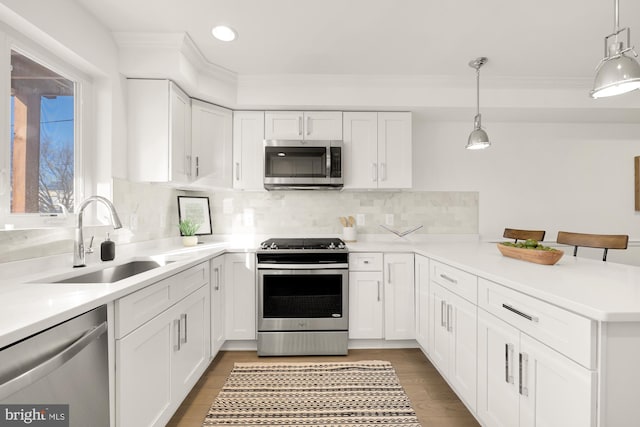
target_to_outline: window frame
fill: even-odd
[[[93,168],[93,148],[90,143],[91,118],[92,102],[91,95],[93,87],[91,78],[73,65],[51,53],[45,48],[19,34],[4,25],[0,25],[0,45],[2,49],[0,53],[0,96],[2,100],[0,110],[0,135],[6,135],[0,144],[0,229],[25,229],[71,227],[76,223],[73,213],[52,214],[30,213],[10,213],[11,202],[10,197],[12,184],[10,180],[11,149],[9,137],[10,132],[11,52],[14,51],[46,67],[64,77],[74,82],[74,205],[83,200],[87,194],[94,193],[96,178],[89,173]]]

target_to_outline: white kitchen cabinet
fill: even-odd
[[[480,420],[489,427],[511,426],[524,427],[584,427],[595,426],[596,373],[583,367],[527,335],[500,319],[480,309],[478,315],[478,402],[477,413]]]
[[[210,260],[211,284],[211,357],[214,358],[224,343],[225,339],[225,330],[224,321],[225,317],[224,302],[224,275],[225,255],[220,255]]]
[[[382,271],[349,271],[349,339],[380,339],[384,338],[383,321],[384,317],[383,302],[383,278]]]
[[[416,323],[415,330],[416,340],[426,354],[430,354],[429,339],[429,327],[430,323],[429,314],[429,259],[423,256],[415,254],[415,311]]]
[[[274,139],[293,140],[342,140],[342,112],[328,111],[307,111],[303,112],[289,111],[267,111],[265,114],[265,134],[264,138],[268,140]]]
[[[132,181],[151,182],[162,182],[182,184],[188,183],[192,178],[191,151],[191,99],[176,84],[168,80],[146,79],[127,79],[128,135],[128,146],[129,177]]]
[[[392,340],[415,339],[415,331],[414,258],[414,253],[385,253],[383,274],[384,284],[384,296],[385,304],[384,311],[385,339]]]
[[[116,329],[116,403],[117,425],[122,427],[135,426],[163,426],[170,418],[207,367],[210,359],[210,295],[207,262],[154,284],[116,301],[116,323],[123,326]],[[145,314],[129,329],[131,319],[135,319],[137,310]],[[147,320],[147,315],[159,309],[159,313]],[[152,305],[152,310],[145,310],[143,305]]]
[[[344,112],[343,117],[343,132],[344,154],[343,159],[345,174],[344,188],[357,189],[390,189],[412,188],[412,153],[411,112]]]
[[[477,306],[441,286],[436,281],[430,281],[431,316],[430,357],[432,361],[460,397],[472,411],[475,411],[476,400],[477,367],[476,369],[477,351],[476,331],[477,323]]]
[[[265,113],[262,111],[237,111],[233,113],[233,188],[241,190],[260,190],[264,191],[264,146],[263,148],[264,135]]]
[[[225,340],[256,340],[256,335],[257,312],[256,307],[256,278],[255,253],[225,253],[224,281],[225,319]]]
[[[191,163],[192,179],[198,183],[214,188],[232,188],[232,153],[233,149],[232,134],[232,111],[200,100],[193,99],[191,105],[192,109],[191,114],[192,141],[191,150]]]

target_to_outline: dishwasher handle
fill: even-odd
[[[34,383],[48,375],[63,365],[86,347],[106,333],[108,328],[106,320],[99,325],[88,330],[79,338],[70,345],[50,358],[27,371],[20,374],[0,385],[0,401],[20,390]]]

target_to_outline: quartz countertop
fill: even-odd
[[[485,279],[490,280],[597,321],[622,322],[640,321],[640,267],[573,257],[568,250],[558,263],[552,266],[534,264],[502,256],[494,243],[479,242],[472,239],[452,242],[429,241],[371,242],[348,243],[350,252],[413,252],[461,269]],[[153,259],[172,262],[157,268],[111,284],[53,284],[46,281],[75,273],[70,267],[51,267],[52,263],[42,259],[38,265],[32,261],[29,268],[21,263],[9,263],[0,266],[0,295],[0,348],[100,305],[108,303],[185,269],[223,253],[240,251],[253,252],[257,246],[254,241],[248,244],[210,243],[191,248],[183,248],[179,246],[155,247],[151,244],[143,250],[137,250],[108,263],[102,263],[87,267],[86,272],[135,259]]]

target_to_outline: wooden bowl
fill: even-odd
[[[497,246],[502,255],[508,257],[544,265],[552,265],[558,262],[564,254],[564,251],[560,250],[556,250],[550,251],[529,249],[506,246],[498,242]]]

